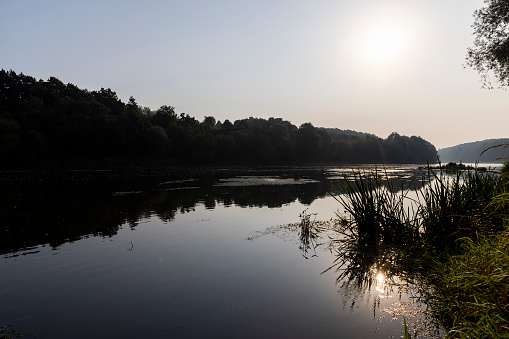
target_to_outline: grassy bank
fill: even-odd
[[[439,169],[429,168],[424,178],[420,178],[421,188],[417,187],[416,181],[398,185],[384,172],[356,172],[346,178],[347,184],[336,198],[347,213],[339,215],[338,231],[342,234],[338,243],[344,254],[346,269],[363,265],[366,272],[382,269],[389,275],[393,274],[424,286],[424,292],[433,314],[451,338],[478,338],[509,337],[509,216],[509,194],[507,190],[507,181],[497,173],[488,173],[475,170],[461,171],[451,174]],[[364,262],[350,262],[363,257]]]
[[[431,296],[430,300],[433,307],[442,324],[449,330],[450,337],[459,338],[490,338],[509,337],[509,254],[508,235],[507,230],[498,234],[479,234],[475,239],[469,238],[460,239],[461,254],[451,256],[444,261],[437,264],[436,268],[428,271],[434,274],[428,280],[434,288],[434,292]]]

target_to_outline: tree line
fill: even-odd
[[[250,118],[233,121],[217,121],[213,116],[206,116],[201,122],[185,113],[178,114],[172,106],[164,105],[155,110],[139,105],[132,96],[127,103],[122,102],[113,90],[101,88],[98,92],[81,89],[71,83],[65,84],[55,77],[51,77],[46,81],[2,69],[0,73],[0,157],[4,164],[25,165],[51,159],[156,159],[167,164],[297,164],[340,163],[423,163],[436,161],[436,149],[432,144],[421,138],[414,136],[408,137],[393,133],[384,139],[366,133],[341,133],[341,131],[315,127],[310,123],[305,123],[298,127],[280,118]]]

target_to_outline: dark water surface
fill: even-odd
[[[341,173],[350,169],[334,167],[301,167],[295,168],[142,170],[118,172],[108,171],[20,172],[0,172],[0,324],[40,338],[380,338],[400,338],[403,334],[403,315],[416,326],[426,319],[417,311],[425,306],[416,301],[416,292],[404,283],[390,283],[380,274],[373,284],[359,284],[346,278],[337,279],[341,270],[327,270],[336,260],[335,250],[328,248],[326,234],[322,240],[324,245],[306,254],[300,249],[298,227],[301,212],[316,213],[319,220],[332,220],[339,205],[326,191],[337,192],[335,185],[341,184]],[[416,166],[389,167],[389,171],[403,178],[415,176]]]

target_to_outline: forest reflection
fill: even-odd
[[[0,173],[0,235],[0,254],[10,254],[47,244],[55,248],[67,242],[72,242],[88,236],[113,237],[124,223],[134,228],[144,219],[155,216],[166,222],[172,222],[177,214],[191,212],[200,204],[211,210],[220,205],[227,207],[235,205],[244,208],[266,207],[275,208],[298,201],[304,205],[338,192],[337,187],[343,183],[342,175],[351,170],[346,168],[326,167],[286,167],[288,168],[191,169],[116,171],[7,172]],[[412,181],[419,186],[415,167],[394,171],[394,176],[405,182]]]

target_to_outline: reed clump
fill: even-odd
[[[474,170],[457,171],[453,174],[428,167],[423,186],[418,189],[413,182],[396,186],[386,173],[380,175],[378,171],[370,172],[354,172],[351,177],[345,177],[347,184],[339,189],[341,194],[335,197],[347,213],[339,215],[338,230],[341,235],[339,242],[343,246],[341,264],[348,270],[348,262],[354,262],[354,266],[358,267],[358,260],[363,248],[368,250],[363,260],[379,266],[391,267],[395,274],[419,279],[422,286],[426,286],[429,302],[435,315],[447,331],[449,337],[474,338],[509,336],[509,219],[508,215],[509,199],[506,181],[498,174]]]
[[[455,175],[447,175],[442,171],[428,170],[427,179],[429,183],[417,191],[419,196],[418,213],[420,236],[425,243],[432,246],[437,250],[454,250],[458,239],[472,236],[479,232],[493,232],[500,231],[502,227],[502,215],[487,208],[494,196],[503,192],[503,187],[500,176],[490,173],[480,172],[475,170],[457,171]]]
[[[344,174],[345,185],[338,188],[341,194],[332,196],[345,208],[346,215],[338,214],[340,222],[340,231],[344,233],[350,233],[362,241],[371,241],[389,244],[412,243],[418,235],[418,227],[415,216],[405,202],[409,199],[408,195],[412,182],[406,185],[396,186],[385,171],[382,176],[376,168],[373,172],[359,171],[355,172],[349,177]]]
[[[320,230],[320,228],[314,221],[316,217],[316,213],[308,214],[306,209],[299,216],[301,220],[300,225],[300,248],[303,252],[303,256],[308,260],[308,251],[313,250],[316,256],[316,248],[318,245],[316,241]]]

